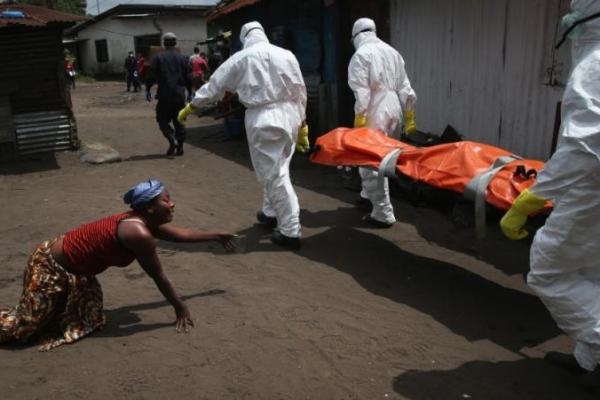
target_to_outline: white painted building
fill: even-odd
[[[519,155],[539,159],[548,159],[558,130],[557,108],[562,96],[570,64],[570,46],[568,42],[558,50],[553,49],[560,35],[560,19],[568,10],[570,0],[390,0],[390,17],[391,43],[404,57],[411,82],[418,96],[417,121],[420,130],[442,133],[448,123],[465,135],[465,139],[486,143],[509,149]]]
[[[98,15],[76,26],[65,32],[65,42],[70,43],[69,47],[74,51],[78,61],[78,66],[84,73],[93,75],[100,74],[115,74],[124,72],[124,61],[129,51],[148,55],[149,46],[159,46],[161,35],[167,32],[173,32],[177,37],[178,46],[182,54],[191,55],[196,43],[207,38],[206,22],[204,17],[210,6],[147,5],[127,4],[117,6]],[[207,51],[201,45],[202,51]]]

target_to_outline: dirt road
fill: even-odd
[[[254,224],[262,193],[251,169],[246,142],[221,142],[220,126],[208,119],[191,118],[188,143],[184,157],[164,158],[166,145],[153,118],[153,104],[145,103],[143,94],[125,94],[123,83],[80,84],[73,95],[80,137],[84,143],[100,142],[118,149],[124,162],[94,166],[79,163],[79,153],[67,152],[33,162],[0,165],[0,191],[3,209],[0,215],[0,306],[12,306],[18,299],[24,262],[38,242],[58,235],[75,226],[125,209],[120,196],[130,185],[152,176],[165,182],[176,203],[175,223],[196,228],[230,230],[246,237],[239,254],[226,254],[213,244],[177,245],[159,242],[160,255],[169,278],[185,298],[197,325],[188,335],[174,333],[174,312],[136,262],[126,269],[112,268],[100,276],[109,325],[101,332],[72,345],[41,354],[34,346],[0,347],[0,385],[3,399],[348,399],[593,399],[579,388],[576,377],[544,363],[541,359],[547,350],[570,351],[571,341],[560,333],[539,300],[528,291],[522,279],[527,270],[528,243],[510,243],[502,239],[494,227],[485,241],[477,241],[471,230],[458,228],[441,212],[400,201],[393,202],[399,222],[390,230],[372,230],[361,222],[361,213],[352,207],[356,194],[342,189],[336,170],[313,165],[300,155],[293,160],[292,177],[302,206],[303,248],[297,252],[282,251],[269,243],[267,230]]]

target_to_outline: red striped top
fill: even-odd
[[[132,263],[135,259],[133,252],[122,245],[119,241],[117,235],[118,222],[126,218],[132,217],[143,218],[133,211],[129,211],[104,218],[81,226],[68,232],[63,239],[63,253],[69,261],[73,273],[91,275],[99,274],[111,266],[124,267]]]

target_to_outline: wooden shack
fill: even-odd
[[[78,147],[75,119],[72,112],[70,95],[65,68],[62,41],[62,30],[85,18],[79,16],[31,5],[5,3],[0,6],[0,160],[11,160],[34,153],[72,149]]]

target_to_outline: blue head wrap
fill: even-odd
[[[164,191],[164,185],[159,181],[155,179],[149,179],[148,181],[144,181],[139,183],[131,188],[124,194],[123,198],[124,202],[132,207],[132,208],[145,203],[149,202],[159,195]]]

